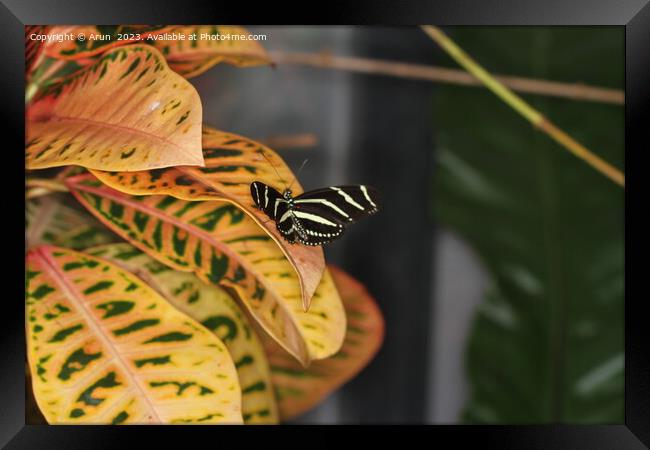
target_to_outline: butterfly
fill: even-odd
[[[347,186],[335,186],[309,191],[299,195],[294,198],[289,187],[281,193],[263,182],[255,181],[250,185],[251,194],[257,208],[261,209],[270,219],[275,221],[278,231],[291,244],[298,242],[305,245],[316,246],[328,243],[340,237],[344,230],[346,224],[353,223],[365,216],[376,213],[379,209],[380,199],[378,191],[371,187],[363,185]]]

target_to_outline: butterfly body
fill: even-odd
[[[305,245],[322,245],[330,242],[340,237],[345,229],[345,225],[378,211],[379,205],[379,194],[375,189],[365,185],[347,186],[335,186],[307,192],[294,197],[288,188],[282,193],[258,180],[251,184],[251,194],[256,206],[260,209],[271,219],[275,221],[278,231],[290,243],[298,242]]]

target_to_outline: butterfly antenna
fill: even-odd
[[[289,189],[290,190],[295,181],[296,181],[302,170],[308,161],[308,158],[306,158],[301,165],[296,174],[293,180],[287,189]]]
[[[278,171],[276,167],[270,159],[265,153],[263,149],[259,149],[261,150],[261,153],[264,157],[269,163],[271,165],[278,177],[282,182],[285,188],[286,188],[286,183],[285,181]]]

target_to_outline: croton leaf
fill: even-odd
[[[158,51],[148,45],[129,45],[109,51],[94,63],[74,73],[59,83],[49,86],[35,99],[28,109],[26,164],[30,170],[71,164],[103,170],[140,170],[178,165],[203,165],[201,146],[202,108],[198,93],[187,81],[169,69]]]
[[[68,77],[84,68],[84,67],[95,63],[98,58],[90,59],[68,60],[61,60],[48,57],[43,55],[42,57],[29,75],[28,84],[26,87],[26,102],[29,103],[32,99],[36,97],[49,86],[62,82]]]
[[[25,73],[28,78],[33,69],[37,66],[43,54],[44,46],[44,41],[40,39],[35,39],[35,35],[42,35],[47,33],[47,26],[37,25],[39,26],[25,26]]]
[[[26,291],[26,320],[28,359],[33,378],[33,389],[39,407],[49,423],[242,423],[240,389],[234,364],[226,348],[219,338],[195,321],[172,306],[154,290],[132,274],[102,259],[60,247],[44,246],[32,250],[27,254]]]
[[[144,195],[163,194],[186,200],[226,200],[235,204],[264,228],[282,250],[297,271],[301,285],[304,309],[309,310],[310,301],[320,281],[325,265],[323,253],[321,247],[298,245],[291,245],[279,234],[274,221],[270,221],[253,203],[250,192],[250,184],[254,179],[281,189],[289,182],[295,195],[302,193],[302,188],[289,168],[277,154],[266,146],[241,136],[220,131],[203,126],[203,155],[206,167],[174,167],[129,173],[92,170],[93,174],[104,183],[120,191],[134,195]]]
[[[45,46],[45,52],[47,56],[58,59],[71,60],[87,58],[99,54],[112,48],[134,42],[142,41],[165,32],[172,27],[159,25],[103,25],[98,26],[86,25],[78,26],[50,26],[49,36],[74,36],[76,39],[56,40],[49,40]],[[81,34],[85,35],[83,40],[76,38]]]
[[[169,196],[130,196],[104,185],[90,174],[67,178],[66,183],[71,191],[85,207],[111,229],[137,247],[163,263],[177,270],[194,272],[204,281],[232,289],[268,333],[305,365],[311,360],[325,358],[337,352],[341,345],[345,334],[345,314],[338,293],[328,272],[324,273],[313,297],[311,308],[306,313],[303,309],[300,283],[294,269],[278,246],[251,218],[229,201],[185,201]]]
[[[51,244],[76,249],[83,249],[91,246],[114,242],[120,238],[107,229],[93,216],[84,211],[73,207],[74,201],[69,194],[53,194],[48,196],[31,199],[26,202],[26,243],[28,248],[44,244]]]
[[[88,65],[94,64],[101,57],[101,53],[118,46],[140,41],[146,42],[153,36],[167,31],[170,27],[164,26],[135,26],[72,26],[32,27],[31,33],[35,33],[52,36],[72,35],[77,36],[82,33],[86,36],[86,40],[64,40],[60,42],[56,40],[42,41],[30,40],[29,45],[40,43],[40,57],[35,59],[28,73],[29,83],[27,87],[26,100],[30,100],[47,86],[61,82],[64,78]],[[94,40],[89,38],[95,36]]]
[[[226,291],[216,286],[203,283],[194,274],[173,270],[128,244],[121,243],[100,246],[86,250],[90,254],[107,259],[137,275],[167,299],[171,304],[211,330],[223,341],[235,363],[242,392],[242,415],[245,423],[250,424],[278,423],[278,413],[271,382],[269,366],[260,341],[241,309]]]
[[[249,32],[244,28],[237,26],[211,25],[199,26],[186,26],[173,28],[170,32],[184,37],[180,39],[176,36],[169,39],[151,39],[152,44],[162,52],[173,70],[187,78],[193,77],[201,74],[216,64],[222,62],[240,67],[246,67],[271,64],[271,60],[262,46],[255,40],[244,40],[239,37],[248,36]],[[162,34],[159,38],[166,37]],[[195,39],[189,39],[192,35]]]
[[[384,330],[384,322],[380,311],[375,302],[363,285],[342,270],[329,266],[335,283],[341,296],[348,319],[348,324],[345,339],[340,351],[328,359],[314,362],[306,369],[302,367],[282,349],[268,339],[264,341],[272,372],[272,379],[282,420],[288,420],[303,413],[317,405],[327,396],[357,374],[374,356],[380,347],[383,340]]]

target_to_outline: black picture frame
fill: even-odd
[[[361,0],[345,3],[337,1],[305,9],[304,15],[290,15],[274,2],[252,6],[247,2],[225,4],[220,2],[145,1],[113,0],[101,2],[80,1],[2,0],[0,7],[0,44],[4,63],[2,70],[3,106],[0,111],[7,128],[4,141],[6,157],[12,158],[3,180],[9,186],[11,176],[21,177],[18,168],[25,166],[17,147],[24,144],[24,24],[144,23],[201,23],[214,22],[258,24],[270,22],[308,24],[317,20],[326,23],[413,25],[428,23],[440,25],[593,25],[624,26],[626,38],[626,169],[627,186],[626,199],[626,261],[642,261],[641,227],[647,229],[641,216],[631,219],[633,208],[641,203],[644,165],[638,162],[650,139],[650,10],[649,0],[588,0],[561,1],[506,0],[491,2],[476,0],[418,1]],[[225,427],[216,432],[214,427],[112,427],[90,426],[41,426],[25,424],[24,373],[25,342],[22,299],[24,247],[11,238],[5,241],[6,251],[12,252],[6,269],[16,271],[16,275],[5,278],[3,283],[11,288],[3,297],[0,333],[0,406],[0,444],[10,448],[132,448],[136,435],[144,434],[149,441],[170,443],[179,436],[186,445],[206,439],[218,443],[225,437],[234,437],[237,442],[247,442],[251,433],[267,439],[286,433],[296,443],[336,434],[338,427]],[[510,448],[642,448],[650,444],[650,354],[647,350],[645,296],[636,296],[630,288],[642,278],[643,265],[626,264],[625,335],[625,424],[589,426],[555,425],[541,426],[429,426],[407,427],[395,426],[361,427],[378,438],[388,433],[403,436],[425,433],[436,439],[451,438],[458,445],[477,443],[489,447]],[[23,226],[24,202],[6,200],[2,206],[11,226],[4,236],[20,236]]]

